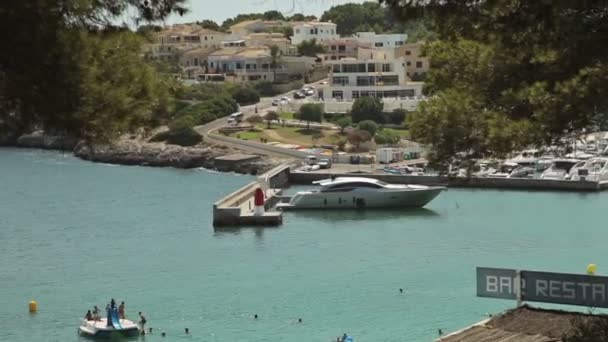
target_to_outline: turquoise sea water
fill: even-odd
[[[204,171],[115,166],[89,163],[59,153],[34,150],[0,149],[0,341],[81,341],[76,332],[79,320],[92,305],[105,306],[111,297],[126,301],[128,317],[135,319],[138,311],[143,311],[156,332],[145,337],[144,341],[335,341],[335,337],[347,331],[357,341],[432,341],[440,328],[448,332],[483,319],[486,312],[496,312],[513,306],[514,302],[475,298],[475,266],[509,267],[582,273],[589,262],[598,263],[598,273],[608,273],[608,227],[606,223],[608,193],[594,194],[449,189],[429,205],[428,210],[351,212],[287,212],[283,227],[214,230],[211,224],[211,205],[219,197],[250,181],[251,177]],[[39,313],[32,316],[26,312],[29,299],[38,300]],[[182,333],[185,326],[193,332],[189,337]],[[162,329],[168,337],[159,336]]]

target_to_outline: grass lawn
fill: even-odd
[[[410,139],[411,136],[409,130],[407,129],[394,129],[401,137],[403,139]]]
[[[290,112],[282,112],[278,113],[280,118],[285,120],[289,120],[294,119],[294,113]]]
[[[236,132],[229,135],[231,137],[244,140],[258,140],[263,136],[263,132],[257,131],[242,131],[240,132]]]

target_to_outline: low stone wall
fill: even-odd
[[[402,175],[380,174],[345,174],[290,172],[289,177],[290,183],[297,184],[310,184],[314,181],[330,178],[333,175],[337,177],[354,177],[358,176],[374,178],[388,183],[401,184],[439,185],[451,187],[474,188],[513,189],[526,190],[547,190],[570,191],[598,191],[607,187],[596,182],[582,182],[551,180],[537,179],[499,178],[450,178],[442,176],[424,176]]]

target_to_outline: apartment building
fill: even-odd
[[[215,51],[209,54],[207,61],[208,73],[213,74],[225,74],[226,80],[240,83],[244,82],[265,80],[270,81],[275,81],[275,72],[271,67],[271,61],[270,50],[266,48],[246,47],[242,48],[226,48]],[[276,71],[276,81],[282,80],[287,78],[287,71],[285,65],[280,65]]]
[[[297,51],[296,47],[291,45],[290,40],[285,37],[282,33],[277,33],[263,32],[261,33],[251,33],[244,37],[244,41],[246,46],[251,47],[266,47],[277,46],[283,55],[295,55]]]
[[[337,33],[337,25],[333,23],[329,22],[299,22],[292,24],[293,30],[293,34],[291,41],[293,45],[298,45],[304,41],[315,39],[319,42],[322,42],[328,40],[338,39],[340,37]]]
[[[429,71],[430,67],[430,62],[428,58],[421,56],[422,52],[422,42],[418,42],[416,43],[408,43],[403,46],[396,49],[396,55],[405,59],[407,71],[406,74],[411,80],[418,81],[424,79],[425,74]]]
[[[359,48],[357,58],[347,58],[328,62],[329,67],[329,82],[322,90],[321,96],[324,100],[353,101],[358,98],[367,96],[383,98],[410,98],[422,95],[422,82],[408,82],[405,59],[395,55],[395,50],[380,50],[372,48]]]
[[[155,34],[155,42],[147,46],[146,56],[153,59],[170,60],[178,59],[184,52],[191,50],[200,48],[209,49],[218,49],[227,34],[203,28],[195,24],[179,24],[170,26]]]
[[[379,49],[386,49],[397,48],[405,45],[407,40],[407,34],[377,34],[373,32],[358,32],[352,37],[361,43],[368,44],[372,47]]]
[[[327,61],[333,61],[342,59],[347,58],[357,58],[358,52],[359,47],[363,47],[368,48],[371,46],[369,43],[361,43],[358,39],[352,38],[341,38],[337,39],[331,39],[321,42],[321,45],[323,45],[326,51],[321,56],[324,63]]]

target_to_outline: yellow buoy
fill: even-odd
[[[30,314],[31,313],[36,313],[37,309],[37,302],[33,300],[31,300],[28,306]]]
[[[594,275],[596,271],[596,265],[592,263],[587,266],[587,274],[592,275]]]

